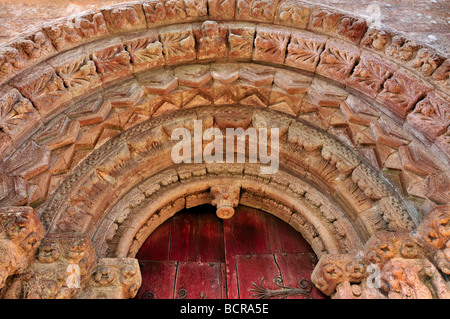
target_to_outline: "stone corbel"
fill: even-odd
[[[8,277],[12,275],[22,273],[28,266],[35,254],[38,246],[45,234],[43,227],[33,208],[29,207],[2,207],[0,210],[0,289],[4,286]]]
[[[141,285],[142,281],[138,260],[133,258],[101,258],[98,262],[86,286],[83,290],[77,297],[77,299],[126,299],[135,297],[138,290]]]
[[[239,203],[240,189],[241,188],[240,184],[234,183],[225,183],[221,185],[212,186],[210,192],[212,196],[211,204],[217,207],[216,213],[218,217],[224,219],[231,218],[234,214],[234,207],[237,207]]]

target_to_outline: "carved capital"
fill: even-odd
[[[23,274],[14,278],[7,289],[3,297],[9,299],[69,299],[74,298],[85,284],[93,266],[95,264],[96,256],[90,240],[86,234],[78,233],[54,233],[46,236],[42,241],[39,247],[36,260],[31,264]]]
[[[216,213],[218,217],[224,219],[231,218],[234,214],[234,207],[238,206],[239,200],[240,190],[241,186],[238,184],[232,184],[230,183],[211,187],[210,191],[212,196],[212,200],[211,204],[217,207]]]
[[[410,259],[394,258],[385,265],[381,273],[382,283],[381,289],[388,294],[388,299],[446,299],[450,298],[450,293],[447,284],[435,267],[428,259]]]
[[[366,243],[363,252],[364,254],[363,259],[366,264],[377,264],[381,268],[390,260],[394,258],[415,259],[424,257],[422,250],[415,240],[410,236],[408,232],[395,232],[381,231],[374,234]]]
[[[137,259],[129,258],[101,258],[98,262],[86,286],[83,290],[77,297],[79,299],[122,299],[133,298],[136,294],[142,282],[138,261]]]
[[[414,235],[431,253],[432,257],[441,271],[450,276],[450,205],[443,205],[435,208],[425,217],[419,225]]]
[[[337,285],[345,282],[354,283],[360,283],[365,276],[366,272],[366,266],[357,260],[355,256],[351,255],[322,255],[311,276],[312,281],[318,289],[319,289],[328,296],[335,292]]]

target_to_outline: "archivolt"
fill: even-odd
[[[378,228],[397,230],[414,228],[411,218],[417,223],[435,205],[448,203],[448,193],[442,190],[448,183],[448,63],[413,54],[407,64],[400,57],[404,57],[390,40],[396,35],[385,30],[367,29],[364,20],[301,2],[305,8],[302,22],[282,18],[283,5],[275,6],[261,14],[256,11],[242,11],[242,5],[215,6],[213,1],[197,1],[173,13],[165,2],[143,1],[91,12],[47,26],[0,49],[7,58],[2,69],[0,95],[1,116],[0,145],[2,179],[0,205],[31,205],[37,208],[47,231],[88,231],[92,233],[113,205],[104,198],[120,198],[131,188],[159,171],[168,169],[167,162],[157,160],[167,156],[170,145],[165,134],[185,117],[200,116],[219,126],[224,123],[260,125],[257,116],[285,127],[285,137],[281,155],[282,171],[293,171],[295,179],[301,176],[333,199],[351,221],[365,226],[356,228],[364,240]],[[238,104],[220,115],[219,109],[208,108],[203,111],[176,111],[181,109]],[[338,27],[346,18],[353,21],[354,31]],[[278,112],[255,112],[253,107],[268,108]],[[216,61],[234,62],[226,65],[208,64]],[[203,21],[220,18],[228,22]],[[388,225],[380,226],[380,215]],[[153,170],[143,171],[151,163]]]
[[[224,107],[205,107],[188,110],[175,111],[132,127],[95,150],[67,176],[40,213],[41,219],[49,232],[86,232],[95,236],[97,250],[111,254],[118,253],[122,256],[135,253],[142,240],[142,235],[136,235],[147,219],[151,220],[146,228],[152,229],[171,214],[151,216],[153,213],[177,202],[173,209],[168,208],[172,214],[183,208],[188,197],[199,192],[208,191],[212,184],[218,182],[221,172],[225,178],[238,180],[244,192],[281,203],[266,210],[288,221],[292,210],[303,211],[307,206],[301,204],[304,196],[318,206],[318,212],[304,215],[303,219],[317,229],[317,235],[305,234],[319,255],[328,250],[335,252],[355,251],[361,242],[368,239],[376,230],[413,230],[414,224],[394,190],[352,151],[327,134],[276,112],[240,106]],[[172,169],[171,150],[176,141],[170,140],[172,130],[178,127],[192,128],[193,119],[202,119],[205,128],[214,126],[223,129],[232,125],[239,127],[279,127],[282,134],[280,144],[280,173],[273,175],[263,175],[251,165],[216,164]],[[144,209],[129,214],[130,207],[140,204],[135,201],[140,198],[143,202],[144,193],[150,198]],[[118,247],[105,252],[106,238],[111,238]],[[319,188],[320,192],[306,192],[303,180],[307,181],[311,188]],[[183,174],[199,178],[199,182],[189,184]],[[313,240],[318,236],[325,243],[321,246]],[[326,208],[330,207],[339,212],[336,216]],[[139,237],[134,244],[130,242],[135,236]],[[249,178],[255,179],[253,183],[247,182]],[[262,184],[259,188],[256,181]]]

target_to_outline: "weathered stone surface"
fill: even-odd
[[[85,284],[96,258],[92,245],[85,234],[73,233],[55,234],[48,234],[40,244],[37,259],[23,274],[15,279],[6,293],[6,298],[43,299],[70,299],[77,295]]]
[[[16,143],[22,143],[27,136],[27,131],[32,131],[32,128],[37,126],[40,120],[40,116],[29,100],[22,96],[18,90],[10,87],[5,86],[0,89],[0,128],[3,134],[7,135],[10,139]]]
[[[427,92],[431,91],[432,87],[413,75],[409,72],[405,70],[399,70],[394,73],[394,75],[383,84],[383,90],[378,94],[377,99],[378,100],[386,105],[389,109],[402,118],[405,118],[408,113],[420,99],[424,97]]]
[[[31,207],[1,207],[0,212],[0,289],[4,286],[7,278],[12,275],[23,273],[33,259],[37,248],[44,235],[44,229],[35,212]]]
[[[325,46],[326,41],[326,37],[307,32],[293,31],[287,49],[285,65],[312,72],[314,72],[319,61],[320,56]]]
[[[225,184],[218,186],[213,186],[210,191],[212,198],[211,204],[217,207],[216,213],[219,218],[226,219],[231,218],[234,214],[234,207],[238,206],[239,200],[239,196],[241,188],[239,184]]]
[[[200,61],[206,61],[214,59],[225,59],[228,54],[227,41],[226,43],[227,27],[214,21],[205,21],[201,26],[199,30],[195,30],[195,34],[197,45],[197,59]]]
[[[359,18],[344,14],[336,11],[327,7],[319,6],[313,6],[310,17],[310,21],[308,25],[308,29],[332,35],[337,35],[337,36],[355,43],[358,43],[368,27],[365,21]]]
[[[161,29],[158,31],[163,48],[165,59],[167,65],[173,65],[185,63],[195,60],[197,56],[195,48],[195,40],[192,28],[190,26],[186,27],[173,26]]]
[[[450,295],[449,289],[445,281],[432,263],[425,259],[404,259],[394,258],[385,265],[381,272],[381,276],[383,283],[382,289],[387,293],[389,299],[431,299],[435,298],[444,299],[448,299]]]
[[[309,20],[311,8],[310,4],[299,1],[288,0],[284,0],[279,2],[275,15],[274,22],[276,24],[282,24],[288,26],[305,29],[307,27]]]
[[[103,83],[111,82],[127,76],[131,75],[132,69],[130,62],[130,55],[125,49],[121,41],[114,40],[110,41],[106,41],[95,45],[95,48],[91,48],[93,52],[91,56],[93,61],[95,64],[97,71],[100,75]]]
[[[432,91],[422,100],[416,105],[411,113],[409,113],[406,120],[423,133],[431,140],[435,140],[440,135],[444,133],[450,124],[450,99],[442,94],[441,94],[436,91]]]
[[[259,26],[256,28],[255,49],[253,55],[253,61],[263,61],[271,63],[282,64],[284,63],[286,48],[288,42],[291,34],[283,30],[278,30],[274,28],[268,28],[263,26]]]
[[[124,47],[130,56],[131,63],[135,73],[140,72],[151,69],[164,66],[164,57],[162,53],[162,45],[159,39],[158,35],[156,31],[151,30],[150,32],[145,32],[144,34],[140,34],[127,37],[124,41]]]
[[[311,276],[311,280],[321,291],[327,295],[333,294],[338,284],[344,282],[349,282],[356,283],[361,282],[365,275],[366,269],[364,265],[356,260],[353,255],[323,255],[320,259]]]
[[[246,60],[250,61],[252,57],[253,49],[253,44],[256,31],[256,27],[252,24],[240,23],[236,23],[230,22],[228,25],[229,32],[228,33],[229,57],[235,60]]]
[[[90,278],[82,292],[76,297],[79,299],[126,299],[133,298],[141,285],[142,280],[139,267],[138,260],[131,258],[100,258],[97,263]]]
[[[108,30],[111,34],[120,33],[127,31],[133,31],[142,29],[146,28],[146,21],[144,13],[142,7],[141,3],[136,1],[137,2],[129,2],[103,9],[101,11],[105,19]]]
[[[30,100],[38,111],[42,118],[47,118],[57,113],[59,108],[68,103],[71,98],[71,94],[67,90],[62,79],[55,73],[54,69],[45,64],[38,67],[31,72],[30,73],[22,74],[14,79],[11,84],[19,90],[23,96]]]
[[[356,47],[343,42],[337,41],[336,40],[332,41],[327,41],[324,51],[321,54],[319,63],[316,71],[317,73],[336,80],[344,80],[348,78],[360,54],[360,50]]]
[[[352,73],[347,82],[350,86],[375,98],[380,90],[383,84],[392,74],[397,68],[395,64],[384,61],[381,57],[363,52],[359,61]]]

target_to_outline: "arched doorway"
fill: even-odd
[[[142,277],[142,285],[135,298],[176,299],[180,298],[197,299],[205,298],[210,299],[286,298],[324,298],[323,294],[313,286],[310,280],[311,274],[317,262],[317,258],[310,246],[298,232],[279,218],[256,209],[238,205],[232,218],[223,220],[216,216],[216,208],[210,205],[202,205],[189,209],[185,209],[166,221],[153,232],[143,244],[136,257],[139,261]]]

